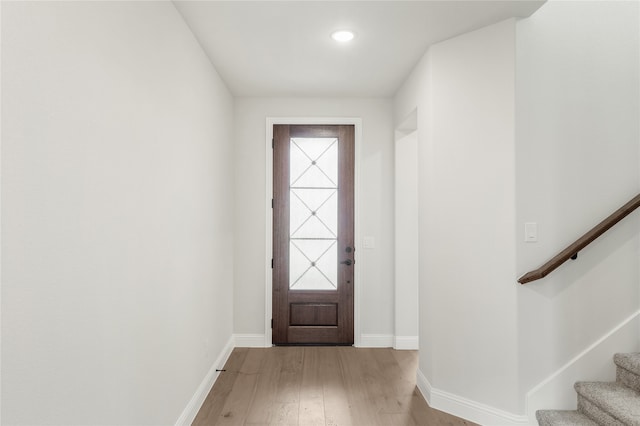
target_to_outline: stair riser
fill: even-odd
[[[619,366],[618,366],[616,370],[616,381],[617,381],[634,390],[640,393],[640,376],[637,375]]]
[[[536,413],[536,419],[539,426],[600,426],[587,417],[583,414],[577,411],[567,410],[538,410]]]
[[[610,416],[609,414],[603,411],[598,407],[593,404],[588,400],[580,395],[578,395],[578,410],[593,420],[601,425],[612,426],[628,426],[623,423]]]

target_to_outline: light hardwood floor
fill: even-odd
[[[328,426],[347,425],[357,426],[426,425],[474,425],[469,422],[430,408],[414,385],[417,366],[417,352],[386,349],[368,349],[348,347],[274,347],[270,348],[236,348],[233,352],[193,423],[194,426],[215,425],[294,425],[307,426],[324,425]]]

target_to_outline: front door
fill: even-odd
[[[354,288],[354,157],[354,125],[274,125],[273,259],[273,343],[277,345],[298,344],[335,344],[352,345],[354,340],[353,322]]]

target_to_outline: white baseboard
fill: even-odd
[[[389,348],[394,346],[394,335],[378,334],[362,334],[360,337],[360,342],[359,347],[368,348]]]
[[[487,405],[434,388],[431,385],[422,372],[418,370],[416,376],[416,382],[418,388],[430,407],[443,411],[456,416],[482,425],[501,426],[530,425],[527,416],[513,414]]]
[[[430,407],[432,405],[431,400],[431,393],[432,389],[430,383],[419,368],[416,373],[416,384],[420,392]]]
[[[637,311],[607,333],[528,392],[526,398],[526,413],[531,422],[535,422],[535,411],[542,409],[576,410],[576,396],[573,385],[577,381],[615,381],[615,365],[613,361],[613,354],[620,352],[635,352],[640,350],[640,311]]]
[[[395,336],[393,348],[397,350],[419,350],[419,336]]]
[[[234,334],[233,336],[235,344],[235,347],[262,348],[265,347],[265,334]]]
[[[222,369],[234,348],[234,340],[232,335],[218,356],[213,365],[197,389],[195,393],[178,419],[175,424],[177,426],[187,426],[191,425],[196,416],[219,375],[216,369]]]

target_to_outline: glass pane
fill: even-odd
[[[297,290],[335,290],[337,287],[337,245],[335,240],[291,240],[290,245],[290,288]]]
[[[297,290],[337,290],[337,257],[338,153],[338,140],[334,138],[292,138],[290,142],[290,278],[289,288]]]
[[[291,138],[290,161],[290,182],[292,187],[304,188],[305,187],[314,187],[337,188],[337,168],[338,140],[335,138]]]

